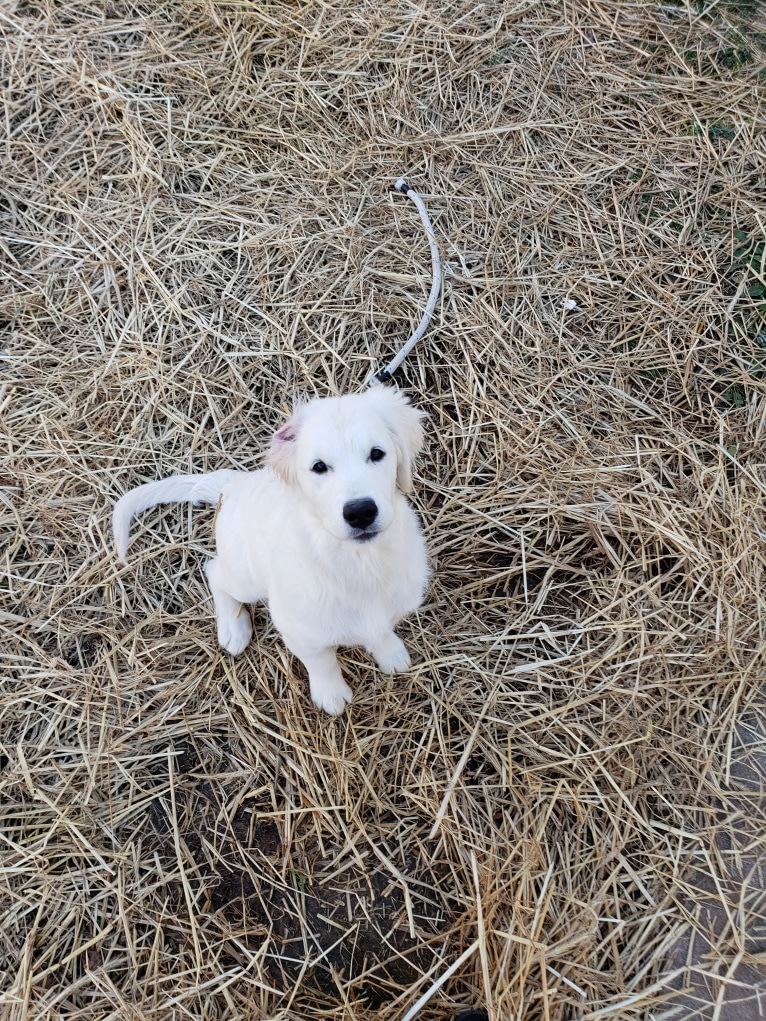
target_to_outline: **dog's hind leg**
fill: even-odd
[[[204,567],[215,606],[218,640],[220,645],[234,656],[244,651],[252,638],[252,625],[249,612],[245,606],[226,591],[222,583],[220,566],[218,558],[211,558]]]

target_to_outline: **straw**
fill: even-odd
[[[709,1016],[763,983],[765,597],[764,31],[758,7],[576,1],[570,3],[212,2],[141,4],[18,0],[1,6],[3,107],[0,123],[0,424],[4,454],[0,471],[0,1012],[3,1018],[398,1021],[426,995],[417,1021],[451,1021],[460,1008],[487,1008],[495,1021],[554,1021]],[[422,609],[399,628],[415,664],[406,677],[383,677],[361,649],[340,653],[355,701],[337,721],[312,708],[305,676],[259,607],[252,646],[237,660],[220,650],[201,564],[212,549],[212,509],[157,508],[134,525],[128,566],[118,564],[108,532],[112,503],[132,486],[176,472],[259,468],[270,437],[299,396],[357,392],[417,328],[432,284],[429,250],[417,211],[389,186],[402,172],[425,199],[439,242],[444,276],[438,314],[394,380],[427,415],[428,448],[417,464],[413,497],[432,555],[433,580]]]

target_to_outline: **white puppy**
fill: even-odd
[[[385,672],[403,672],[411,665],[407,650],[393,629],[402,618],[420,607],[429,576],[425,545],[416,516],[403,494],[411,490],[412,461],[422,445],[421,415],[397,391],[378,385],[361,394],[314,400],[300,407],[272,437],[267,468],[249,473],[226,470],[200,475],[184,475],[142,485],[122,496],[113,510],[113,531],[119,556],[125,561],[131,518],[155,504],[174,502],[202,502],[219,505],[215,521],[217,555],[206,563],[206,573],[215,605],[219,643],[234,656],[244,650],[253,635],[249,613],[241,604],[265,602],[286,645],[307,667],[312,699],[318,707],[333,715],[341,713],[353,696],[341,673],[335,651],[337,646],[363,646]]]

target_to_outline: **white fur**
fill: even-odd
[[[178,476],[140,486],[124,495],[114,507],[113,529],[118,555],[125,560],[131,518],[156,504],[176,501],[219,503],[215,526],[217,554],[205,567],[215,606],[219,643],[235,656],[243,651],[253,635],[250,615],[242,604],[265,602],[286,645],[307,667],[313,703],[330,714],[340,714],[353,695],[340,672],[335,653],[337,646],[363,646],[385,672],[403,672],[410,666],[409,654],[392,628],[421,605],[428,578],[426,550],[417,517],[402,493],[410,490],[412,462],[422,444],[421,415],[395,390],[377,385],[361,394],[314,400],[302,406],[272,437],[268,468],[248,473],[225,470],[197,476]],[[344,518],[344,507],[349,501],[373,499],[379,513],[367,528],[353,527]],[[386,455],[376,462],[369,457],[373,448]],[[328,467],[322,475],[311,469],[320,461]]]

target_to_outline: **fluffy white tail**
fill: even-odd
[[[159,504],[177,502],[183,502],[215,504],[226,484],[243,473],[228,469],[224,469],[215,472],[198,475],[178,475],[139,486],[131,490],[121,497],[114,507],[112,519],[112,529],[119,560],[126,562],[130,525],[133,518],[144,511]]]

